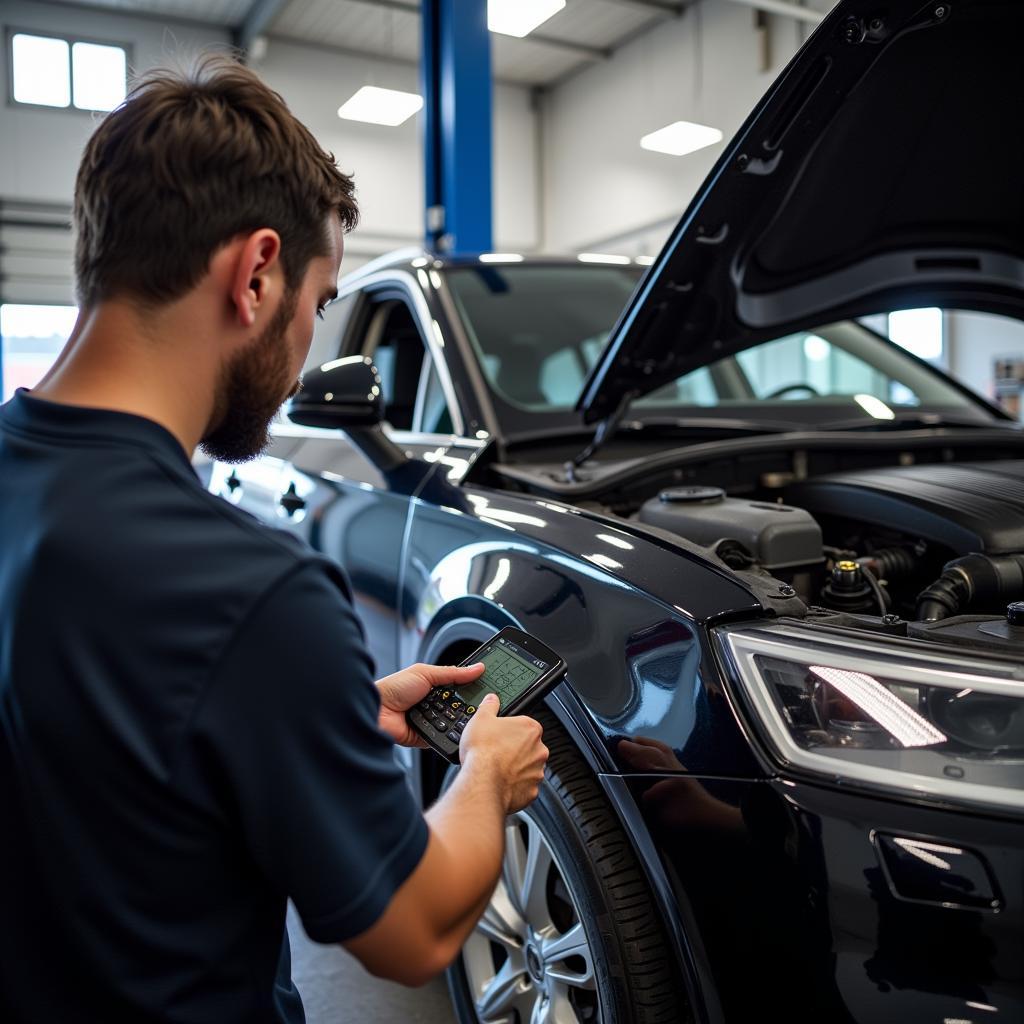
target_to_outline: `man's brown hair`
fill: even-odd
[[[291,113],[282,98],[242,64],[224,55],[206,55],[189,71],[156,70],[139,79],[122,105],[106,117],[87,143],[77,176],[73,213],[77,230],[75,264],[79,302],[86,307],[116,296],[127,296],[148,304],[160,304],[180,298],[200,281],[216,249],[236,236],[265,227],[276,229],[281,238],[281,262],[288,289],[298,287],[312,258],[327,253],[327,215],[336,213],[345,231],[355,226],[358,216],[353,180],[336,168],[334,160]]]

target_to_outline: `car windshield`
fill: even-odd
[[[793,424],[794,420],[828,426],[868,418],[881,421],[925,414],[984,422],[992,418],[985,409],[944,377],[857,321],[843,321],[764,342],[679,377],[636,401],[631,408],[639,419],[667,416],[707,416],[717,410],[731,417],[755,417],[759,421]],[[510,265],[452,269],[447,278],[506,429],[516,433],[533,425],[578,422],[574,407],[586,378],[643,271],[633,266]]]

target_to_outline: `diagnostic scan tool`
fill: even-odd
[[[500,698],[499,716],[509,716],[521,713],[553,688],[565,676],[566,664],[558,655],[531,635],[512,627],[504,627],[460,664],[467,665],[484,662],[485,672],[471,683],[457,687],[445,686],[435,687],[422,701],[407,712],[407,720],[414,730],[435,750],[452,763],[459,763],[459,742],[463,731],[486,694],[494,691]]]

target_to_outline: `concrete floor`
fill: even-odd
[[[317,945],[309,940],[294,909],[290,905],[288,915],[288,928],[292,954],[292,973],[305,1005],[307,1024],[364,1024],[370,1020],[375,1024],[456,1024],[445,983],[441,977],[420,989],[408,989],[396,984],[378,979],[367,973],[355,959],[339,947]]]

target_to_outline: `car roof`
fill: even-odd
[[[596,264],[580,261],[577,257],[565,254],[524,254],[503,252],[483,253],[476,252],[462,253],[438,253],[422,247],[408,247],[377,257],[341,278],[341,283],[347,286],[383,270],[403,270],[430,269],[439,270],[482,266],[543,266],[588,267]],[[629,264],[622,265],[638,266],[642,265],[631,260]],[[514,258],[502,259],[503,255]],[[480,257],[495,257],[490,259]]]

